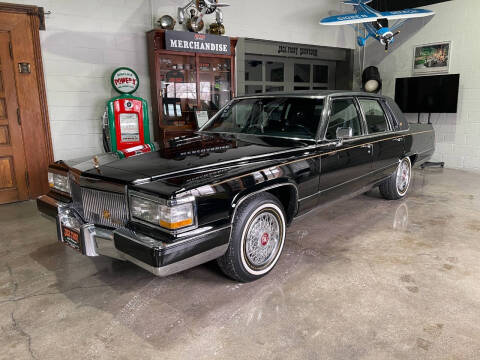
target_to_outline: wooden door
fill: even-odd
[[[17,112],[19,108],[16,94],[17,92],[15,81],[13,63],[11,53],[11,44],[9,32],[0,32],[0,203],[6,203],[15,201],[28,199],[28,191],[26,175],[26,165],[24,147],[20,121]]]
[[[39,35],[39,29],[44,28],[42,11],[39,7],[4,3],[0,2],[0,204],[34,198],[48,192],[47,174],[48,166],[53,160],[44,80]]]

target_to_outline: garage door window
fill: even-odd
[[[389,131],[386,117],[384,112],[381,106],[377,100],[369,99],[360,99],[359,101],[363,111],[365,115],[365,119],[367,124],[368,133],[370,134]]]

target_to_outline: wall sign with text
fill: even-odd
[[[135,71],[126,67],[122,67],[117,69],[112,73],[111,80],[112,85],[114,89],[118,92],[122,94],[132,94],[138,89],[139,85],[139,78]]]
[[[200,34],[191,32],[175,31],[166,31],[165,34],[166,49],[168,50],[214,54],[221,55],[230,55],[231,53],[230,38],[228,37],[209,34]]]

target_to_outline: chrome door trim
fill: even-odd
[[[303,201],[312,197],[316,195],[319,195],[330,190],[332,190],[338,187],[345,185],[349,183],[370,175],[384,170],[392,166],[397,165],[397,163],[394,163],[389,165],[382,168],[371,171],[368,173],[352,179],[346,181],[340,184],[338,184],[323,190],[317,192],[301,199],[299,199],[299,202]]]

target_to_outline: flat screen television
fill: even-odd
[[[395,86],[395,101],[404,113],[457,113],[459,85],[459,74],[443,75],[426,76],[403,78],[397,78]]]

